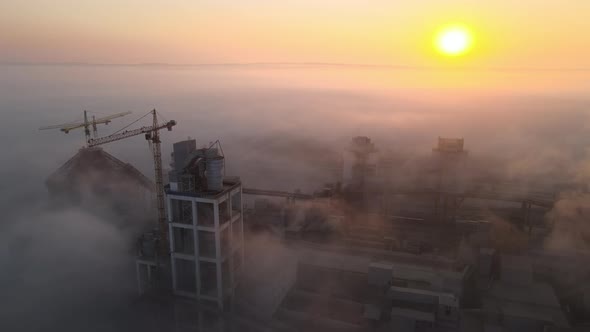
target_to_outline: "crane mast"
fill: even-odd
[[[165,204],[163,180],[162,162],[161,153],[161,143],[159,133],[159,128],[151,132],[152,151],[154,160],[155,174],[155,181],[157,201],[158,225],[160,232],[161,239],[159,248],[161,252],[165,252],[167,249],[167,236],[168,231],[165,212]],[[158,122],[155,108],[153,111],[153,128],[158,128]],[[149,139],[149,134],[146,134],[146,139]],[[173,123],[171,126],[167,127],[171,130]]]
[[[132,130],[125,131],[111,135],[99,138],[89,139],[87,143],[89,147],[93,147],[135,136],[143,134],[150,144],[154,161],[155,177],[155,186],[157,206],[158,226],[160,234],[160,243],[159,247],[160,253],[165,254],[167,251],[167,235],[168,231],[166,219],[163,177],[161,150],[161,143],[159,130],[166,128],[169,132],[176,125],[176,121],[172,120],[164,124],[158,124],[156,109],[151,111],[153,118],[153,122],[152,126],[147,126]]]

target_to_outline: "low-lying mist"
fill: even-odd
[[[130,249],[135,233],[122,230],[106,218],[76,207],[57,210],[48,208],[44,179],[83,146],[83,133],[74,131],[67,135],[60,132],[36,131],[39,126],[76,120],[84,109],[102,114],[133,110],[134,114],[99,128],[99,135],[108,135],[155,107],[169,120],[174,119],[179,123],[172,132],[162,132],[164,164],[168,163],[173,142],[193,136],[201,146],[220,139],[227,159],[227,175],[240,175],[246,187],[310,192],[333,180],[326,166],[338,159],[353,136],[370,136],[380,151],[396,154],[401,179],[429,157],[438,137],[463,137],[472,162],[481,172],[501,176],[509,180],[530,183],[579,183],[585,188],[590,180],[589,130],[590,112],[587,78],[561,76],[554,82],[545,73],[536,81],[537,73],[501,74],[488,73],[493,79],[470,74],[460,85],[433,79],[421,85],[418,78],[425,75],[385,70],[369,75],[334,75],[334,69],[284,68],[186,68],[50,66],[0,66],[0,108],[5,126],[0,134],[4,146],[0,166],[0,206],[3,216],[0,226],[0,330],[12,331],[57,330],[79,330],[86,320],[111,331],[122,330],[121,317],[134,293],[134,269]],[[579,233],[575,247],[587,245],[588,226],[583,223],[590,201],[585,193],[563,194],[550,216],[555,220],[557,232],[551,240],[551,246],[569,247],[571,233]],[[145,140],[140,136],[104,146],[105,150],[153,177],[153,163]]]
[[[134,284],[131,245],[128,234],[114,225],[111,220],[102,219],[83,210],[72,208],[58,210],[32,205],[17,214],[5,215],[4,223],[0,237],[0,265],[2,269],[0,280],[2,291],[0,322],[3,330],[10,331],[75,330],[90,325],[90,330],[94,330],[104,322],[118,316],[117,310],[125,309],[136,289]]]

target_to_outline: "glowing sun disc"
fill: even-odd
[[[454,26],[448,27],[440,31],[436,38],[436,47],[438,51],[445,55],[452,56],[457,56],[465,53],[471,48],[472,42],[472,37],[470,32],[467,28],[459,26]]]

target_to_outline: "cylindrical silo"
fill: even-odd
[[[212,158],[219,156],[219,153],[217,148],[209,148],[205,150],[205,156],[207,159]]]
[[[207,189],[211,191],[221,191],[223,188],[223,177],[224,157],[219,156],[212,158],[208,158],[206,161],[206,171],[207,185]]]

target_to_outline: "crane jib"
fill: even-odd
[[[120,133],[115,134],[107,136],[88,140],[88,147],[92,147],[105,144],[116,141],[126,138],[146,133],[151,133],[158,130],[166,128],[170,131],[172,127],[176,125],[176,121],[172,120],[165,124],[158,126],[147,126],[132,130],[127,130]]]

